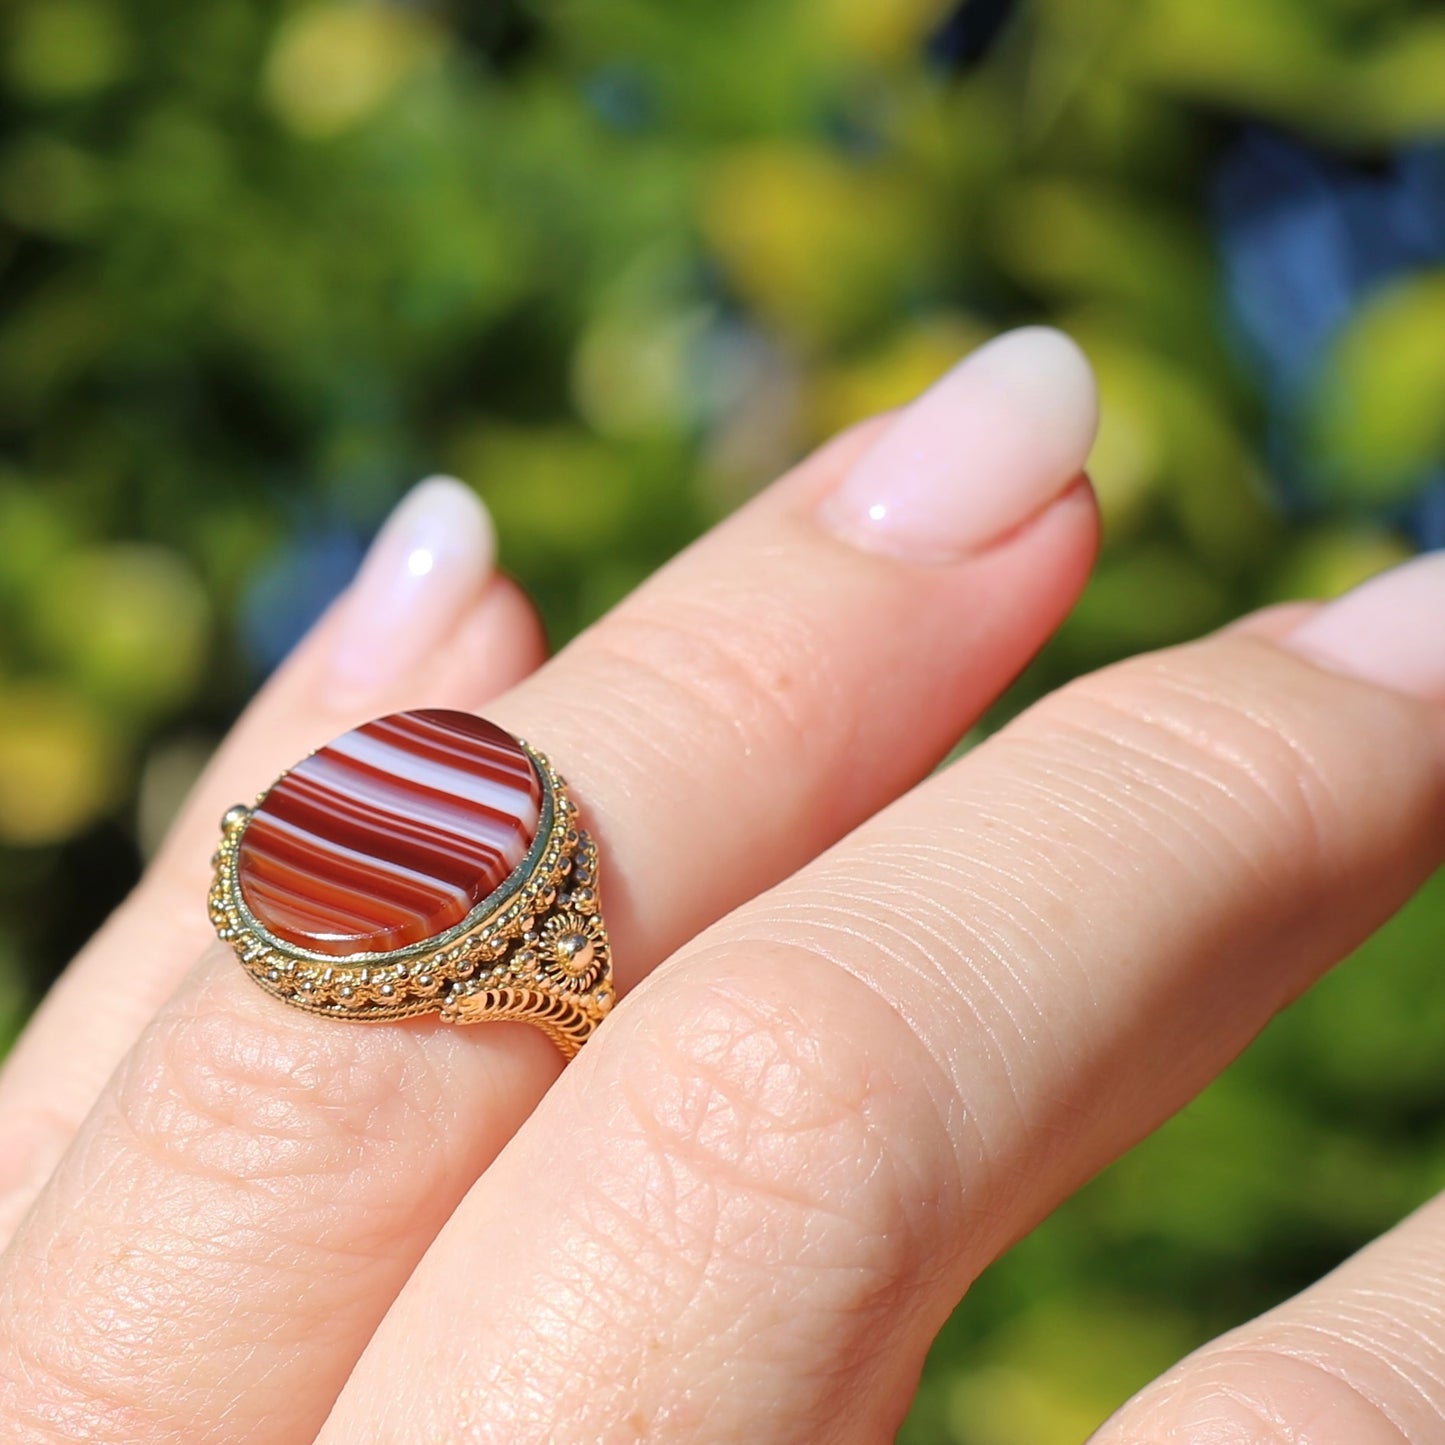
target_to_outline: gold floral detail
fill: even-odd
[[[606,973],[609,960],[608,940],[601,919],[595,914],[587,915],[571,910],[562,910],[550,917],[541,931],[535,948],[537,973],[551,989],[583,995],[595,989]]]

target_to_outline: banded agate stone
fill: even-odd
[[[382,717],[338,738],[283,775],[261,799],[240,835],[236,876],[245,906],[271,936],[313,952],[335,956],[396,950],[445,933],[498,888],[527,856],[539,829],[543,791],[535,765],[521,745],[501,728],[467,713],[425,709]]]

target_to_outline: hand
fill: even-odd
[[[357,582],[241,721],[147,879],[55,989],[0,1079],[0,1182],[14,1236],[0,1264],[0,1412],[8,1442],[353,1444],[424,1441],[865,1441],[885,1438],[903,1416],[928,1342],[979,1271],[1089,1176],[1182,1105],[1283,1005],[1402,904],[1445,850],[1445,565],[1422,560],[1323,609],[1289,609],[1067,687],[935,777],[928,773],[1055,627],[1084,583],[1096,539],[1092,498],[1080,473],[1094,430],[1094,390],[1078,353],[1055,333],[1022,332],[982,350],[906,411],[848,433],[716,530],[545,667],[526,603],[491,573],[485,520],[460,488],[428,483],[389,524]],[[597,836],[622,1004],[566,1071],[543,1036],[521,1025],[342,1024],[286,1008],[254,986],[224,947],[206,946],[204,898],[216,817],[309,748],[371,715],[406,706],[480,708],[545,749],[568,776]],[[1187,1362],[1104,1431],[1110,1445],[1177,1439],[1359,1445],[1434,1437],[1445,1414],[1445,1217],[1435,1205],[1301,1299]]]

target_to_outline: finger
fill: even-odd
[[[679,1439],[748,1442],[888,1439],[905,1411],[928,1343],[977,1273],[1080,1183],[1187,1100],[1294,994],[1395,909],[1440,859],[1445,801],[1445,559],[1435,559],[1318,613],[1282,647],[1235,634],[1117,668],[1054,696],[782,886],[712,929],[626,1002],[455,1213],[377,1332],[322,1435],[322,1441]],[[1434,695],[1431,705],[1358,678]]]
[[[892,423],[844,438],[706,539],[491,711],[505,726],[545,747],[569,778],[604,849],[603,889],[622,983],[635,979],[690,932],[785,873],[928,771],[1059,620],[1081,585],[1093,552],[1095,520],[1089,494],[1075,480],[1094,430],[1093,384],[1075,348],[1055,334],[1029,332],[984,349]],[[162,1012],[105,1093],[0,1268],[0,1415],[48,1439],[54,1418],[82,1419],[98,1438],[130,1438],[138,1429],[195,1442],[310,1440],[379,1317],[453,1206],[558,1072],[553,1050],[530,1029],[340,1026],[286,1009],[253,987],[233,961],[213,958]]]
[[[1205,1440],[1226,1445],[1407,1445],[1441,1438],[1445,1408],[1445,1202],[1438,1199],[1298,1297],[1195,1353],[1134,1399],[1097,1434],[1092,1445],[1162,1445],[1175,1441]]]
[[[371,716],[424,699],[474,708],[525,676],[542,660],[544,645],[535,614],[517,587],[495,573],[495,541],[487,513],[470,489],[449,479],[432,479],[414,489],[379,535],[355,583],[261,691],[208,766],[140,885],[76,959],[46,1000],[0,1073],[0,1244],[4,1243],[131,1043],[209,942],[210,922],[196,900],[204,896],[218,818],[236,800],[252,798],[275,775],[322,740]]]
[[[1226,1445],[1273,1445],[1290,1440],[1305,1445],[1396,1445],[1439,1437],[1445,1404],[1445,1199],[1437,1199],[1304,1294],[1197,1352],[1129,1403],[1096,1437],[1096,1445],[1152,1445],[1174,1440],[1206,1439]],[[1445,564],[1434,558],[1404,569],[1405,582],[1368,584],[1352,599],[1348,642],[1352,661],[1362,663],[1367,675],[1388,685],[1410,685],[1445,701],[1445,645],[1438,640]],[[1324,615],[1301,632],[1303,642],[1331,658],[1339,647]],[[1401,626],[1399,603],[1403,587],[1413,593],[1412,625]]]

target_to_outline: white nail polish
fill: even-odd
[[[1427,554],[1385,572],[1321,608],[1284,640],[1282,644],[1329,668],[1390,689],[1437,701],[1445,701],[1445,551]]]
[[[398,505],[374,541],[344,599],[330,660],[330,681],[335,692],[350,698],[375,692],[409,673],[447,634],[490,577],[495,567],[495,535],[487,509],[472,490],[452,478],[437,477],[421,482]]]
[[[948,562],[981,551],[1038,513],[1077,479],[1086,461],[1097,425],[1097,396],[1089,364],[1076,344],[1060,332],[1036,326],[1005,334],[970,355],[896,416],[823,506],[823,520],[838,536],[862,548],[917,562]]]

